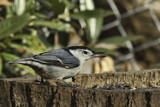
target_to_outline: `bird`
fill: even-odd
[[[79,73],[82,67],[86,60],[99,57],[105,57],[108,55],[104,52],[96,52],[87,47],[83,46],[72,46],[66,48],[58,49],[42,53],[26,58],[14,60],[13,62],[9,62],[10,64],[14,64],[16,63],[25,65],[30,67],[43,79],[51,79],[60,80],[69,78],[73,77]]]

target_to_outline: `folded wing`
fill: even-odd
[[[34,61],[45,64],[49,65],[53,65],[67,68],[72,68],[76,67],[80,65],[80,63],[78,59],[72,55],[71,54],[71,53],[66,50],[61,49],[57,49],[59,50],[56,50],[48,52],[33,56]]]

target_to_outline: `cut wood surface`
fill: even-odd
[[[113,72],[100,74],[84,75],[79,75],[75,76],[74,82],[72,83],[76,84],[80,84],[82,88],[90,88],[94,86],[95,85],[103,86],[105,85],[122,84],[130,85],[133,88],[139,88],[156,87],[160,87],[160,70],[156,69],[152,70],[148,70],[132,72]]]
[[[160,70],[150,70],[148,71],[130,72],[108,73],[101,74],[85,75],[79,75],[74,77],[72,84],[78,84],[81,86],[74,88],[66,86],[57,86],[53,80],[49,80],[49,84],[34,83],[33,84],[34,78],[15,78],[7,79],[1,78],[0,81],[0,107],[159,107],[160,103],[160,90],[159,86],[160,74]],[[102,86],[102,87],[106,85],[113,85],[116,84],[126,84],[139,89],[131,90],[117,89],[113,90],[97,89],[93,89],[91,88],[95,85]],[[153,88],[153,87],[157,87],[158,88]]]

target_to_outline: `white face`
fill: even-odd
[[[70,52],[82,62],[88,59],[93,57],[94,53],[92,51],[85,49],[78,49],[76,50],[70,50]]]

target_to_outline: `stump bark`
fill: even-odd
[[[152,70],[148,71],[130,72],[108,73],[101,74],[85,75],[79,75],[74,77],[72,84],[79,84],[80,86],[75,88],[66,86],[56,86],[55,81],[49,80],[49,84],[33,83],[34,78],[31,79],[25,78],[0,79],[0,107],[159,107],[160,103],[160,90],[159,86],[160,76],[160,70]],[[100,87],[107,85],[113,85],[115,84],[123,84],[130,85],[130,87],[137,89],[132,89],[116,89],[112,90],[102,89],[92,89],[93,85],[97,85]]]

